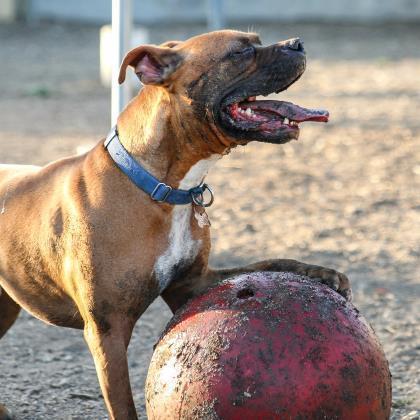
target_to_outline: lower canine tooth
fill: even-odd
[[[284,118],[284,124],[288,124],[289,122],[288,118]]]

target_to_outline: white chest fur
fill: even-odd
[[[201,247],[201,240],[193,240],[191,229],[191,224],[196,222],[192,215],[192,204],[187,205],[175,205],[172,211],[171,227],[168,238],[168,246],[164,253],[159,256],[154,266],[154,271],[161,292],[168,286],[179,268],[184,268],[193,263]],[[221,156],[215,155],[207,159],[202,160],[193,165],[180,183],[179,188],[187,190],[200,184],[206,175],[209,169]]]

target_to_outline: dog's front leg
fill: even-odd
[[[262,261],[242,267],[230,269],[213,270],[209,270],[208,275],[210,283],[220,281],[234,275],[245,273],[261,271],[288,272],[306,276],[325,284],[336,291],[348,300],[351,300],[351,290],[350,283],[346,275],[333,269],[321,266],[308,264],[296,260],[288,259],[271,259]]]
[[[117,318],[112,320],[102,319],[100,322],[92,320],[86,322],[84,330],[84,336],[93,357],[99,381],[101,388],[109,414],[110,418],[114,420],[132,420],[137,419],[136,409],[133,401],[129,377],[127,357],[127,349],[131,336],[133,324],[124,319]]]
[[[315,280],[325,284],[335,290],[348,300],[351,300],[351,289],[349,280],[345,275],[333,269],[315,265],[312,265],[289,259],[271,259],[240,267],[229,269],[221,269],[217,270],[209,269],[204,273],[194,276],[187,276],[183,279],[179,279],[171,284],[161,295],[173,312],[174,312],[190,298],[200,293],[205,290],[210,286],[230,277],[246,273],[261,271],[284,272],[289,272],[307,276]]]

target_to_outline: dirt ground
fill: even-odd
[[[304,106],[328,108],[332,121],[326,125],[307,123],[302,129],[300,141],[282,146],[254,144],[237,150],[218,164],[207,179],[216,192],[216,202],[209,212],[213,227],[213,265],[226,266],[271,257],[287,257],[337,268],[347,273],[353,282],[354,302],[374,327],[383,344],[393,375],[393,419],[420,419],[420,265],[420,26],[379,26],[279,25],[254,27],[267,42],[299,35],[304,39],[308,55],[308,68],[304,77],[281,96]],[[106,135],[109,127],[109,91],[99,84],[98,28],[44,24],[38,26],[0,25],[0,162],[43,164],[91,145]],[[106,416],[92,360],[84,344],[81,332],[48,326],[23,312],[16,324],[0,343],[0,400],[14,410],[19,419],[98,419]],[[143,387],[153,344],[171,315],[163,302],[158,299],[137,324],[129,351],[131,378],[137,407],[144,419]],[[153,28],[152,40],[183,38],[203,28]]]

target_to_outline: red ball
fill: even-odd
[[[284,419],[338,419],[342,420],[389,419],[391,402],[391,380],[387,361],[374,332],[355,307],[334,291],[305,277],[287,273],[272,273],[262,272],[238,276],[214,287],[204,294],[188,302],[172,319],[160,339],[153,355],[146,382],[146,404],[148,419],[227,419],[231,420]]]

